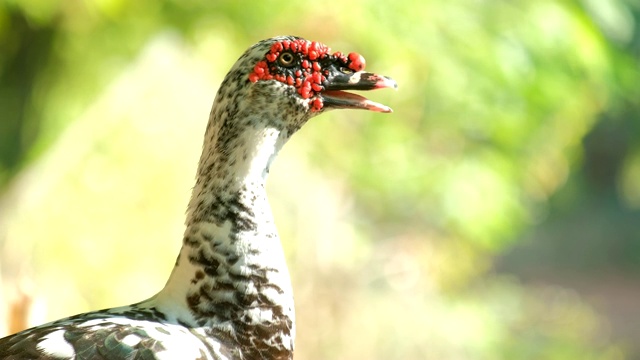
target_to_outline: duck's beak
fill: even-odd
[[[357,72],[342,72],[334,69],[323,84],[324,89],[320,93],[325,107],[334,108],[343,108],[362,109],[387,113],[392,112],[391,108],[385,105],[374,102],[362,96],[344,91],[345,90],[372,90],[384,88],[390,88],[397,89],[397,82],[389,77],[361,71]]]

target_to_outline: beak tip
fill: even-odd
[[[376,104],[377,108],[377,110],[375,107],[371,107],[370,110],[373,110],[382,113],[393,113],[393,109],[385,105],[380,104]]]
[[[391,88],[395,90],[399,89],[398,88],[398,85],[396,81],[389,77],[385,76],[379,76],[380,80],[378,81],[377,88]]]

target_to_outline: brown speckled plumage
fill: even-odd
[[[314,116],[330,108],[358,108],[390,113],[390,108],[341,90],[369,90],[396,86],[392,79],[360,71],[364,66],[364,58],[356,54],[330,53],[319,44],[293,37],[278,37],[258,42],[242,55],[222,82],[211,111],[192,197],[188,207],[183,245],[168,283],[158,294],[147,300],[133,305],[81,314],[29,329],[0,340],[0,359],[289,359],[293,357],[295,326],[292,289],[282,249],[272,217],[264,186],[270,164],[289,137]],[[322,53],[311,53],[317,48],[323,49]]]

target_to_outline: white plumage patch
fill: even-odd
[[[131,335],[128,335],[121,340],[123,344],[127,345],[132,347],[138,344],[142,340],[140,337],[133,334],[129,334]]]
[[[74,349],[71,344],[67,342],[64,338],[65,330],[60,329],[53,332],[45,336],[37,345],[38,349],[42,351],[48,355],[53,356],[57,358],[67,359],[71,359],[75,357],[75,353]]]

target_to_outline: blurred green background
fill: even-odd
[[[0,272],[0,335],[5,334],[11,307],[22,292],[29,300],[29,326],[92,309],[131,303],[149,297],[164,285],[180,246],[185,212],[211,102],[224,74],[247,47],[264,38],[288,33],[323,42],[338,51],[363,53],[371,70],[397,79],[400,89],[366,94],[394,108],[393,115],[338,110],[314,119],[287,144],[273,167],[267,188],[293,277],[297,311],[296,359],[640,359],[640,0],[517,0],[252,2],[201,0],[0,0]]]

